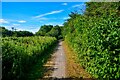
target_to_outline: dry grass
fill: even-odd
[[[80,65],[78,62],[77,56],[68,45],[64,42],[63,43],[64,49],[66,57],[67,62],[66,63],[66,76],[69,77],[75,78],[73,77],[77,78],[81,78],[82,76],[83,79],[92,80],[94,80],[90,78],[92,78],[90,74],[85,71]]]

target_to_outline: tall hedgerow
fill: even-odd
[[[90,3],[86,3],[86,11],[81,15],[77,13],[72,14],[70,14],[74,16],[71,17],[70,15],[70,20],[69,18],[64,24],[63,35],[65,40],[72,48],[77,54],[81,65],[91,74],[96,78],[101,79],[113,80],[117,79],[116,80],[120,78],[120,70],[119,66],[120,62],[120,7],[119,3],[115,2],[105,2],[107,3],[99,2],[100,3],[92,2],[88,2]],[[75,14],[77,14],[77,15],[73,15]]]

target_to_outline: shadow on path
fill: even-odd
[[[81,78],[83,77],[79,78],[70,78],[72,77],[68,78],[59,78],[52,77],[48,78],[44,78],[39,80],[94,80],[96,79],[88,78]]]
[[[51,56],[51,57],[44,66],[45,68],[45,73],[43,79],[38,79],[41,80],[52,80],[53,77],[57,77],[55,79],[59,78],[63,78],[61,77],[65,78],[65,61],[66,63],[64,51],[62,45],[62,41],[59,41],[59,42],[54,50],[54,52]]]

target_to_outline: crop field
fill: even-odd
[[[46,51],[50,51],[49,50],[56,42],[56,38],[50,37],[18,37],[20,38],[14,37],[4,37],[6,38],[2,38],[2,65],[3,79],[19,79],[20,77],[25,75],[25,73],[29,71],[30,66],[31,66],[37,62],[38,58],[39,58],[43,57]]]

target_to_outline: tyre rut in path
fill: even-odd
[[[44,66],[48,66],[47,67],[46,73],[47,72],[49,73],[45,74],[44,78],[54,78],[52,79],[57,78],[58,79],[65,78],[66,74],[65,76],[65,70],[66,62],[64,50],[62,45],[62,41],[59,41],[59,42],[56,48],[54,53],[52,55],[51,59],[49,60],[48,61]]]

